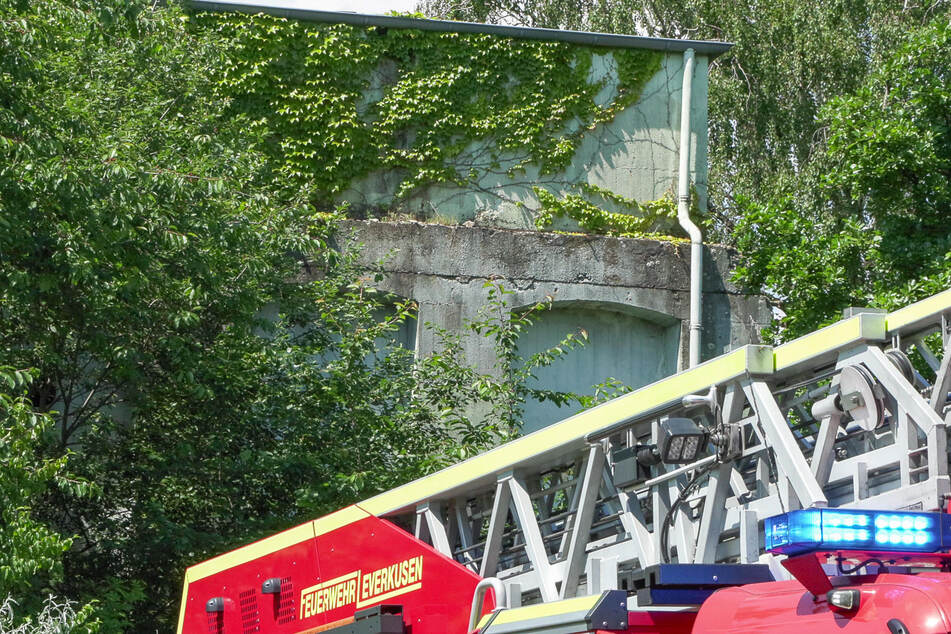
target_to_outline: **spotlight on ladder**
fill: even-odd
[[[658,448],[662,462],[670,464],[682,464],[696,461],[700,453],[708,443],[708,433],[696,424],[693,420],[685,418],[669,418],[659,423],[659,437]]]
[[[738,456],[742,451],[742,437],[741,433],[742,427],[738,425],[727,424],[723,421],[718,396],[717,385],[712,385],[706,395],[691,394],[683,397],[681,401],[683,407],[689,409],[699,407],[706,407],[713,416],[713,432],[708,436],[708,440],[716,447],[717,461],[722,462]]]

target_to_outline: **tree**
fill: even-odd
[[[829,127],[828,155],[832,165],[827,177],[830,185],[844,189],[870,229],[880,238],[872,261],[874,271],[867,289],[879,305],[891,307],[949,287],[951,273],[947,263],[951,255],[951,232],[946,221],[951,213],[951,118],[951,90],[948,83],[951,76],[951,25],[942,17],[920,29],[910,32],[855,94],[833,100],[822,113]]]
[[[0,601],[0,634],[60,634],[64,632],[90,632],[99,631],[101,623],[97,621],[89,621],[91,606],[86,606],[77,612],[73,603],[68,601],[60,600],[51,595],[46,600],[42,608],[37,614],[21,619],[15,614],[18,605],[12,598],[8,598],[4,601]]]
[[[941,5],[915,6],[893,0],[852,0],[796,2],[785,1],[727,3],[711,1],[623,0],[614,3],[601,0],[426,0],[419,7],[430,14],[465,19],[514,22],[537,27],[585,29],[663,37],[724,40],[734,43],[733,49],[713,62],[710,74],[709,101],[711,178],[709,208],[717,223],[718,238],[728,237],[735,221],[743,214],[735,202],[736,196],[757,199],[773,190],[775,182],[799,172],[821,144],[819,110],[828,99],[856,90],[868,72],[908,27],[919,24],[940,9]]]
[[[63,535],[79,534],[67,556],[63,592],[77,598],[113,588],[112,603],[120,608],[138,595],[137,589],[156,581],[156,608],[142,610],[139,625],[158,620],[174,599],[164,582],[181,571],[184,554],[247,529],[238,515],[213,539],[223,514],[200,517],[195,498],[214,499],[198,467],[191,499],[167,499],[169,508],[139,492],[163,483],[158,470],[144,467],[177,459],[195,466],[214,449],[188,443],[187,432],[154,433],[186,419],[196,427],[209,408],[226,409],[228,402],[211,391],[217,381],[240,384],[242,375],[220,376],[229,367],[207,362],[207,355],[219,354],[235,368],[254,352],[252,335],[268,326],[259,311],[275,301],[293,315],[314,301],[315,286],[297,284],[302,252],[321,252],[327,229],[291,198],[277,199],[255,184],[264,165],[258,156],[244,151],[245,131],[241,123],[217,118],[224,105],[214,100],[202,69],[215,59],[214,42],[189,37],[175,8],[154,10],[144,3],[43,3],[0,6],[3,82],[0,86],[0,254],[0,340],[7,365],[37,369],[29,397],[36,409],[55,415],[57,435],[48,452],[58,458],[77,448],[72,470],[100,486],[102,494],[92,499],[78,498],[62,486],[49,488],[41,512]],[[208,436],[243,434],[224,421]]]
[[[49,576],[54,591],[73,600],[98,599],[97,617],[106,631],[169,629],[174,625],[185,566],[422,475],[510,436],[524,397],[566,398],[509,384],[567,349],[532,359],[514,375],[482,376],[466,365],[458,342],[447,336],[443,353],[417,361],[392,335],[414,310],[373,290],[374,272],[363,270],[335,233],[338,215],[317,212],[307,204],[307,188],[285,188],[268,157],[254,149],[267,144],[260,132],[217,91],[210,69],[221,61],[218,36],[190,30],[181,9],[139,1],[0,3],[0,349],[4,366],[36,369],[27,395],[39,417],[51,416],[53,434],[41,436],[39,464],[68,465],[71,472],[94,485],[98,495],[83,495],[61,478],[26,492],[31,520],[51,529],[47,549],[35,555],[48,570],[69,540],[52,535],[76,535],[64,555],[63,574]],[[503,350],[513,350],[525,320],[500,317],[485,333]]]
[[[62,556],[71,546],[71,539],[58,534],[37,518],[37,502],[49,486],[58,486],[79,495],[88,494],[91,486],[74,478],[67,472],[67,457],[52,459],[39,457],[37,453],[44,435],[50,432],[52,420],[49,416],[36,412],[22,393],[33,377],[27,372],[0,365],[0,628],[17,627],[27,628],[33,623],[32,614],[41,621],[44,610],[42,599],[54,583],[62,579]],[[96,629],[90,617],[94,606],[86,605],[77,614],[68,607],[71,625],[79,632],[81,628]]]
[[[891,309],[951,287],[951,232],[944,223],[951,208],[948,184],[951,137],[948,131],[949,94],[945,82],[951,67],[943,56],[950,52],[948,19],[942,18],[907,34],[859,89],[829,101],[819,114],[827,142],[784,191],[751,203],[737,226],[737,243],[746,258],[740,274],[758,288],[769,290],[783,299],[787,315],[781,324],[786,337],[798,335],[836,318],[842,306],[867,305]]]

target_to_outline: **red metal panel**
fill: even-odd
[[[774,582],[724,589],[717,592],[701,606],[693,631],[694,634],[798,634],[842,631],[848,634],[881,634],[888,631],[886,623],[896,617],[914,634],[936,634],[951,631],[948,610],[951,605],[951,574],[936,573],[925,575],[881,574],[871,582],[847,586],[861,589],[860,607],[853,615],[831,611],[823,595],[817,599],[796,581]]]
[[[628,634],[690,634],[697,616],[697,612],[683,611],[638,611],[628,613]]]
[[[324,580],[318,588],[302,595],[301,601],[305,611],[317,611],[334,620],[351,616],[355,611],[383,603],[402,605],[407,625],[411,625],[413,634],[466,633],[470,606],[475,587],[482,578],[391,523],[371,516],[352,523],[317,538],[318,555]],[[486,601],[486,613],[493,607],[490,599]]]
[[[311,538],[298,543],[284,547],[247,562],[223,570],[210,576],[190,582],[186,602],[183,632],[190,634],[291,634],[303,629],[296,616],[298,593],[296,589],[315,584],[319,578],[316,542]],[[261,583],[272,577],[282,578],[281,594],[267,595],[261,593]],[[218,596],[226,598],[224,613],[210,615],[204,611],[207,600]],[[308,625],[320,625],[323,620],[313,619]]]
[[[182,630],[184,634],[295,634],[354,617],[355,611],[383,603],[403,605],[404,617],[413,634],[466,634],[471,600],[480,577],[389,522],[369,515],[321,533],[318,523],[298,527],[203,564],[189,577]],[[281,592],[277,595],[261,594],[261,583],[273,577],[281,578]],[[204,610],[207,600],[223,596],[225,603],[224,612],[210,615]],[[485,613],[494,607],[490,596],[486,601]]]

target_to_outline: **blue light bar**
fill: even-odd
[[[765,548],[769,552],[789,555],[821,550],[852,550],[934,552],[942,548],[942,514],[936,513],[856,510],[851,509],[810,509],[793,511],[765,520]]]

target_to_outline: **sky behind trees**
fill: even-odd
[[[301,9],[332,11],[350,11],[359,13],[382,14],[391,11],[412,11],[416,4],[416,0],[250,0],[255,4]],[[241,3],[236,0],[222,0],[226,2]]]

